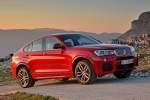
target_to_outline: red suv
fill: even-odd
[[[135,69],[138,64],[138,60],[137,55],[133,47],[122,45],[107,44],[103,44],[97,40],[89,36],[82,34],[78,34],[72,33],[74,34],[65,33],[67,34],[54,34],[49,36],[45,36],[35,40],[29,43],[22,48],[17,52],[14,55],[12,59],[12,71],[13,77],[19,81],[20,86],[24,88],[33,86],[36,80],[51,78],[56,78],[61,79],[64,81],[68,80],[69,78],[74,77],[78,80],[79,83],[84,84],[90,84],[94,82],[95,82],[96,78],[99,77],[112,73],[118,78],[125,78],[129,77],[133,69]]]

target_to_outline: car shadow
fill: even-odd
[[[144,83],[150,83],[150,77],[149,79],[145,78],[134,78],[128,77],[130,78],[119,79],[115,77],[104,77],[106,78],[101,77],[103,78],[98,78],[95,83],[96,84],[133,84],[137,83],[135,84],[141,83],[139,84]]]
[[[95,82],[92,84],[91,85],[107,84],[134,84],[137,83],[135,84],[142,83],[149,83],[150,81],[150,79],[144,78],[130,78],[120,79],[113,77],[99,77],[101,78],[97,78],[96,82]],[[34,87],[40,86],[51,85],[80,85],[80,83],[78,83],[78,82],[74,77],[73,79],[69,79],[69,80],[64,82],[56,80],[52,81],[54,80],[43,80],[39,82],[36,83]]]
[[[63,85],[76,84],[80,84],[76,81],[78,80],[72,79],[67,80],[69,81],[62,81],[47,79],[49,80],[40,80],[40,81],[36,83],[34,87],[39,86],[52,85]]]

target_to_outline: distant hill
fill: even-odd
[[[118,33],[105,33],[99,34],[87,32],[72,31],[68,31],[60,29],[53,29],[45,28],[42,28],[38,29],[18,29],[4,30],[0,30],[0,57],[3,57],[11,53],[13,53],[17,51],[23,46],[27,43],[36,38],[47,35],[58,33],[83,33],[91,36],[105,43],[107,43],[108,39],[117,38],[122,34]]]
[[[133,37],[137,37],[141,35],[142,34],[150,34],[150,11],[148,12],[144,12],[141,14],[140,15],[138,19],[139,20],[135,20],[131,22],[131,28],[126,32],[119,37],[118,38],[118,39],[123,40],[127,40],[129,38]]]

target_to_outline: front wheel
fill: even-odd
[[[76,79],[77,79],[79,83],[86,85],[87,84],[91,84],[95,82],[96,78],[96,76],[93,68],[91,64],[88,60],[82,60],[78,62],[75,68],[75,73]]]
[[[21,67],[23,68],[19,69],[18,74],[18,81],[21,87],[25,88],[30,87],[32,87],[35,83],[35,79],[34,81],[30,74],[28,69],[25,67]]]
[[[120,79],[129,77],[132,71],[133,70],[124,70],[126,71],[114,72],[114,76],[115,76]]]

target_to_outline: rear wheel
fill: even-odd
[[[124,70],[126,71],[114,72],[114,76],[115,76],[120,79],[129,77],[132,71],[133,70]]]
[[[25,67],[21,67],[23,68],[19,69],[18,74],[18,81],[20,85],[20,86],[24,88],[31,87],[35,84],[35,79],[34,81],[30,74],[27,68]]]
[[[91,84],[95,82],[96,78],[96,77],[95,73],[91,64],[88,60],[82,60],[78,62],[75,68],[75,73],[76,79],[77,79],[79,83],[86,85],[87,84]]]

